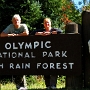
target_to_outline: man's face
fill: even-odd
[[[52,27],[51,26],[51,21],[49,19],[45,19],[47,20],[44,20],[44,25],[45,29]]]
[[[12,22],[14,26],[19,26],[21,22],[22,21],[18,18],[17,17],[13,18]]]

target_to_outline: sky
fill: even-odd
[[[83,5],[83,0],[73,0],[71,1],[75,1],[74,2],[78,9],[80,9]]]

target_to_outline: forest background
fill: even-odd
[[[51,18],[52,22],[52,27],[59,28],[61,28],[63,31],[65,28],[65,26],[67,23],[72,21],[77,23],[81,23],[81,15],[82,11],[81,10],[76,8],[76,6],[72,0],[0,0],[0,27],[1,25],[0,30],[0,32],[6,28],[11,22],[12,24],[11,20],[13,15],[15,14],[19,14],[21,16],[22,22],[22,23],[26,23],[31,33],[32,30],[43,28],[43,20],[46,16],[47,17]]]
[[[19,14],[21,16],[22,22],[23,23],[27,24],[28,28],[29,28],[30,32],[36,29],[44,28],[43,27],[43,20],[46,16],[47,17],[51,18],[52,22],[52,27],[58,28],[62,28],[60,29],[65,30],[65,26],[70,22],[74,22],[78,24],[81,24],[82,22],[82,18],[81,16],[83,11],[88,10],[90,10],[90,4],[89,0],[87,4],[87,0],[83,0],[83,6],[81,8],[77,8],[77,7],[73,1],[74,0],[0,0],[0,32],[2,32],[11,22],[12,24],[11,20],[13,15],[15,14]],[[27,76],[28,86],[29,84],[31,85],[35,83],[40,82],[40,80],[42,81],[43,76],[39,77],[30,75],[31,76]],[[64,82],[64,85],[63,86],[61,85],[61,87],[65,87],[65,77],[63,76],[58,79],[59,85],[61,84],[63,84]],[[2,88],[8,81],[12,81],[10,79],[8,80],[7,81],[6,76],[2,81]],[[78,4],[81,4],[81,2],[78,2]],[[0,90],[5,90],[5,88],[3,89]],[[12,87],[11,85],[10,89]],[[7,88],[8,86],[5,87]],[[37,82],[36,81],[37,78]],[[45,88],[45,85],[44,86]]]

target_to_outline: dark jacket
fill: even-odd
[[[36,32],[44,32],[46,30],[44,29],[37,29],[39,30],[35,30],[30,33],[30,35],[35,35]],[[57,31],[57,33],[63,33],[63,31],[57,28],[52,28],[50,31],[50,32],[55,31]]]

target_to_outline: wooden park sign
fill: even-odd
[[[22,74],[31,75],[45,75],[45,74],[49,75],[53,74],[51,75],[80,75],[81,73],[81,38],[80,34],[58,34],[58,35],[40,36],[34,36],[16,37],[4,37],[0,38],[0,72],[2,72],[0,75],[24,75]]]

